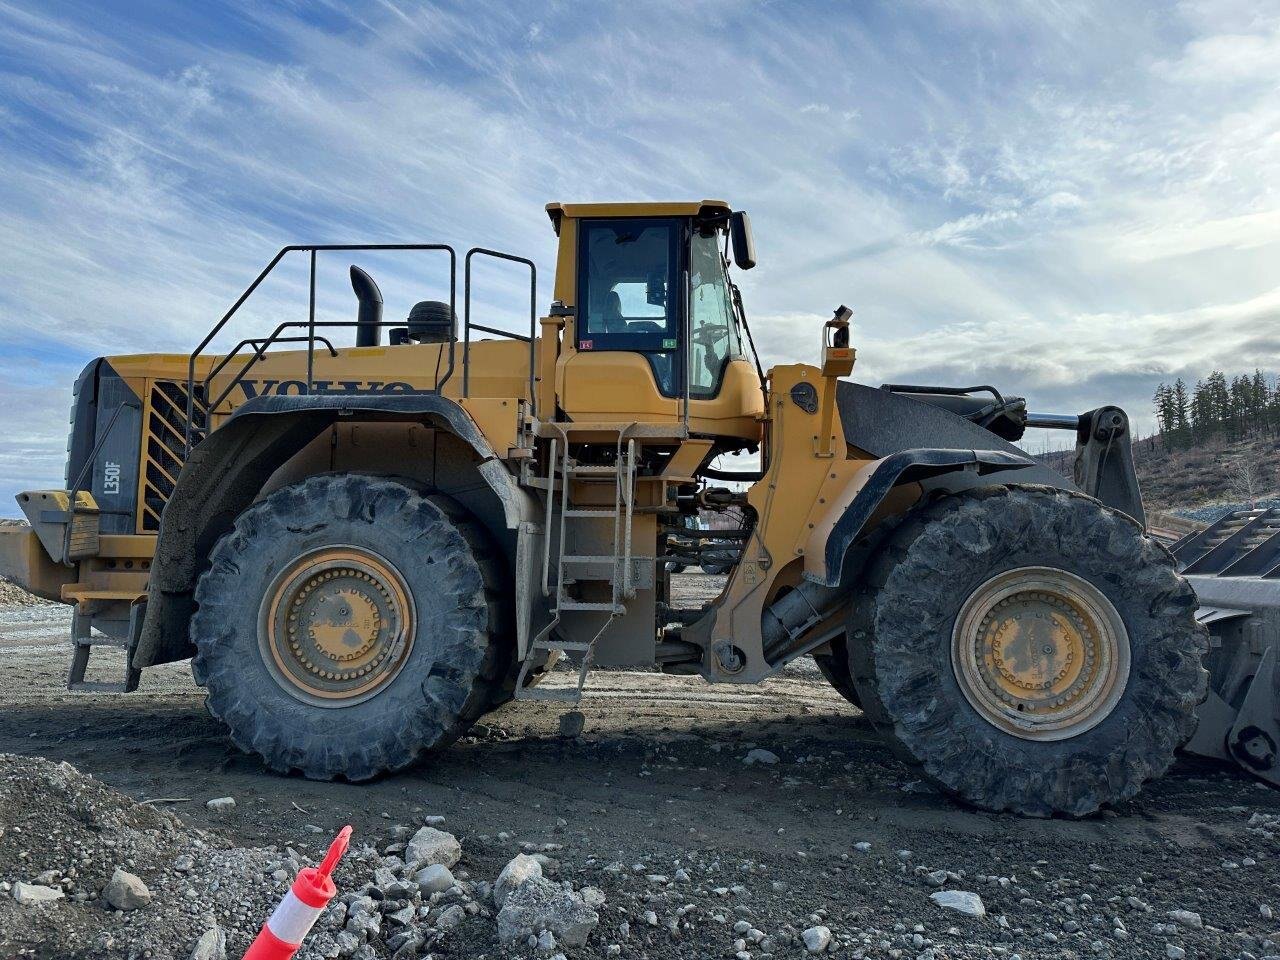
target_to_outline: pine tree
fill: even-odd
[[[1191,445],[1191,437],[1189,401],[1186,384],[1180,376],[1175,382],[1171,394],[1171,411],[1173,419],[1172,429],[1174,434],[1174,445],[1181,448],[1185,448]]]
[[[1224,432],[1229,429],[1231,410],[1230,391],[1225,374],[1214,369],[1206,380],[1206,390],[1211,428],[1212,433]]]
[[[1256,367],[1252,374],[1235,374],[1229,379],[1222,371],[1214,370],[1205,378],[1197,379],[1190,391],[1181,377],[1171,385],[1162,382],[1158,384],[1152,397],[1158,433],[1154,439],[1169,450],[1184,448],[1209,441],[1220,434],[1233,441],[1257,436],[1280,434],[1280,380]]]
[[[1233,378],[1230,389],[1230,395],[1229,434],[1232,439],[1241,439],[1249,435],[1252,389],[1250,378],[1240,375]]]
[[[1198,379],[1193,389],[1190,408],[1191,423],[1193,438],[1197,443],[1207,440],[1212,433],[1212,414],[1207,385],[1203,379]],[[1276,402],[1280,405],[1280,391],[1276,397]]]
[[[1266,378],[1260,369],[1255,368],[1250,386],[1251,420],[1251,433],[1258,434],[1268,432],[1267,416],[1269,393]]]
[[[1168,450],[1172,448],[1173,434],[1175,423],[1175,415],[1173,411],[1172,391],[1166,383],[1162,382],[1157,385],[1153,398],[1158,431],[1164,448]]]

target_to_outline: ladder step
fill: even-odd
[[[141,670],[133,666],[131,644],[126,640],[105,635],[93,636],[91,617],[81,613],[78,606],[73,613],[72,626],[72,654],[68,674],[67,689],[76,692],[125,693],[135,691],[139,685]],[[124,680],[115,682],[97,681],[87,681],[85,677],[93,647],[115,646],[125,651]],[[136,636],[134,629],[137,607],[130,615],[130,634]]]
[[[591,649],[591,643],[583,641],[566,641],[554,639],[549,639],[541,642],[538,646],[543,649],[555,651],[574,652],[584,652]]]
[[[617,511],[606,509],[568,509],[563,512],[563,516],[567,518],[612,518],[617,516]]]
[[[561,560],[566,564],[575,564],[579,565],[600,563],[613,565],[620,560],[612,555],[564,555]]]
[[[600,602],[572,600],[561,600],[558,606],[561,611],[591,611],[617,613],[621,614],[625,611],[622,605],[616,605],[609,601]]]
[[[93,637],[73,637],[73,643],[78,647],[94,647],[99,646],[114,647],[122,649],[127,649],[129,645],[128,641],[125,639],[106,636],[95,636]]]
[[[575,476],[616,476],[619,472],[617,466],[607,465],[574,465],[567,470],[569,474]]]

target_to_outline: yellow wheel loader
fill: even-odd
[[[553,294],[541,316],[533,261],[477,247],[461,257],[446,245],[304,246],[283,249],[190,355],[109,356],[90,363],[75,386],[66,488],[19,495],[31,526],[3,539],[6,576],[75,607],[71,685],[82,690],[90,649],[105,642],[127,649],[126,691],[146,666],[186,659],[234,741],[276,770],[359,781],[405,767],[446,746],[487,711],[512,698],[578,702],[591,667],[648,667],[722,683],[760,683],[807,654],[922,775],[974,805],[1035,815],[1088,813],[1132,794],[1169,766],[1206,694],[1206,630],[1195,621],[1196,599],[1168,552],[1145,533],[1125,414],[1113,406],[1070,417],[1037,414],[993,388],[854,384],[848,308],[813,331],[819,362],[760,368],[731,271],[756,263],[748,216],[721,201],[548,205],[558,244]],[[316,310],[315,259],[398,249],[439,260],[440,284],[403,319],[386,319],[377,280],[353,264],[354,320]],[[311,261],[308,309],[259,337],[228,343],[227,324],[285,256]],[[472,271],[480,260],[529,274],[529,327],[506,331],[473,317]],[[1071,429],[1078,439],[1074,478],[1059,477],[1014,445],[1028,426]],[[724,590],[704,608],[682,608],[672,596],[669,568],[702,560],[728,569]],[[538,683],[561,656],[577,665],[575,682]]]

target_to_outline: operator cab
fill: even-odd
[[[683,420],[687,401],[690,432],[755,439],[760,428],[755,418],[764,410],[759,368],[750,354],[743,313],[730,277],[727,251],[732,234],[736,265],[745,269],[754,265],[747,217],[714,200],[691,204],[630,204],[550,205],[548,209],[561,237],[555,295],[573,318],[565,324],[560,372],[560,406],[572,420],[658,422]]]

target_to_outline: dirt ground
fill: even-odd
[[[1030,820],[973,811],[914,781],[856,710],[827,686],[810,661],[759,687],[709,687],[699,680],[633,672],[596,673],[582,705],[586,730],[575,740],[559,736],[557,705],[519,703],[500,709],[430,766],[361,786],[278,777],[233,747],[204,708],[184,663],[147,671],[140,691],[126,696],[69,694],[63,689],[68,655],[66,607],[0,603],[0,752],[62,761],[136,800],[156,800],[190,831],[207,830],[210,844],[285,848],[313,856],[344,822],[379,849],[433,815],[462,842],[458,877],[491,881],[524,843],[553,852],[559,879],[604,891],[600,920],[585,946],[555,948],[571,957],[804,957],[803,930],[821,925],[833,933],[828,951],[846,957],[947,958],[1208,957],[1257,958],[1280,954],[1280,795],[1226,767],[1187,758],[1131,802],[1087,820]],[[196,912],[173,942],[135,953],[125,926],[111,946],[88,947],[74,935],[76,911],[92,911],[96,932],[125,921],[93,904],[67,901],[14,913],[0,912],[0,956],[187,956],[203,921]],[[535,956],[536,947],[499,945],[489,909],[468,907],[469,920],[430,946],[431,955],[452,957]],[[58,846],[28,842],[21,857],[0,841],[0,881],[12,884],[67,865],[55,862]],[[988,915],[979,919],[943,909],[929,899],[939,887],[979,893]],[[220,916],[231,956],[240,956],[263,916]],[[682,578],[689,594],[714,592],[718,581],[695,573]],[[224,795],[236,798],[234,811],[215,817],[204,803]],[[757,746],[777,755],[777,764],[746,764],[743,759]],[[356,956],[391,956],[381,940]],[[102,677],[120,664],[102,653]],[[15,825],[0,808],[0,827]]]

